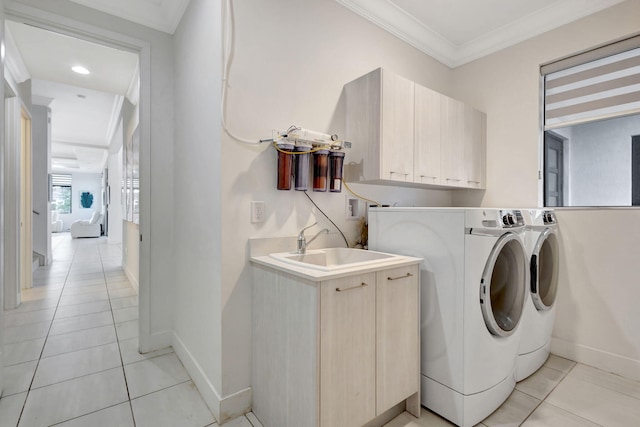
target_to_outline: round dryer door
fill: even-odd
[[[537,310],[542,311],[550,309],[555,302],[557,292],[558,276],[559,253],[557,236],[553,229],[547,228],[541,233],[533,250],[530,263],[531,291],[532,299]]]
[[[522,316],[527,289],[526,282],[526,259],[524,247],[518,236],[512,233],[505,233],[495,244],[487,261],[481,281],[480,292],[480,300],[483,316],[487,327],[492,334],[505,337],[511,335],[515,330]]]

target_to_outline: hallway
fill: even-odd
[[[53,234],[53,264],[34,271],[34,288],[22,292],[22,303],[18,309],[4,311],[4,390],[0,404],[0,426],[179,426],[218,426],[188,374],[170,347],[144,355],[138,353],[138,296],[121,268],[121,246],[107,244],[106,238],[92,239],[71,239],[68,233]],[[246,417],[241,417],[226,425],[241,427],[253,427]]]

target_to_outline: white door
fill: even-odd
[[[484,270],[480,285],[480,302],[484,319],[488,329],[493,335],[502,336],[509,336],[514,332],[522,316],[526,294],[526,258],[523,245],[516,235],[512,233],[507,233],[498,239],[492,250]]]
[[[531,280],[531,293],[532,299],[537,310],[541,311],[545,311],[551,308],[555,302],[557,292],[559,253],[559,247],[556,233],[551,229],[547,228],[540,235],[532,253],[530,264]]]

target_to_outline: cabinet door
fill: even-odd
[[[441,98],[441,184],[449,186],[462,186],[466,185],[464,141],[465,129],[463,118],[465,105],[461,102],[443,95]]]
[[[321,286],[320,307],[320,425],[324,427],[349,426],[361,426],[375,417],[376,364],[375,359],[376,355],[375,332],[376,288],[375,273],[354,276],[323,282]]]
[[[414,150],[415,155],[414,160],[414,182],[435,185],[440,184],[441,142],[441,95],[434,91],[419,85],[415,84]]]
[[[381,141],[380,155],[381,169],[381,179],[386,179],[409,182],[413,182],[414,130],[414,83],[411,81],[383,70],[382,86]]]
[[[377,416],[403,400],[418,392],[420,377],[419,345],[420,341],[419,318],[418,266],[404,267],[378,272],[376,277],[377,307],[376,327],[377,331],[376,362],[377,386]]]
[[[485,175],[486,131],[486,115],[483,113],[469,106],[465,106],[464,118],[465,124],[465,136],[464,140],[465,146],[465,163],[466,181],[465,186],[472,188],[484,188]]]

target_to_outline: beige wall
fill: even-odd
[[[138,225],[128,221],[123,221],[123,268],[133,287],[137,290],[139,289],[139,265],[140,261],[139,254],[139,227]]]
[[[173,346],[215,416],[220,421],[220,404],[227,396],[223,391],[223,381],[227,381],[227,374],[223,375],[221,337],[221,264],[222,260],[221,215],[223,209],[236,210],[235,205],[220,201],[221,158],[220,95],[221,70],[220,3],[207,0],[192,0],[174,36],[175,110],[175,146],[173,152],[175,167],[175,207],[174,226],[177,231],[173,250],[176,273],[174,300]]]
[[[223,418],[250,407],[251,377],[251,270],[248,260],[248,239],[252,237],[294,236],[303,226],[319,221],[319,227],[333,228],[299,191],[280,192],[275,189],[276,152],[270,145],[250,146],[238,143],[222,132],[219,126],[220,96],[220,34],[216,29],[220,6],[205,0],[192,0],[174,39],[175,71],[175,220],[176,306],[174,326],[175,344],[183,361],[198,384],[206,400]],[[232,132],[254,140],[271,137],[273,129],[284,130],[293,124],[319,131],[340,133],[343,122],[339,103],[344,83],[381,66],[445,93],[450,89],[450,70],[331,0],[298,1],[274,0],[269,2],[235,2],[235,45],[228,89],[227,121]],[[450,192],[355,185],[365,195],[393,203],[409,204],[450,203]],[[355,235],[357,222],[345,220],[345,192],[338,194],[309,193],[323,209],[350,236]],[[253,199],[266,203],[266,223],[250,223],[250,203]]]
[[[235,2],[236,40],[229,83],[227,111],[228,125],[233,132],[252,139],[270,138],[273,129],[284,130],[293,124],[322,132],[342,134],[343,116],[340,103],[341,93],[344,84],[380,66],[442,92],[449,92],[451,75],[448,68],[346,9],[333,0],[275,0],[267,2]],[[266,144],[257,147],[238,144],[224,134],[222,142],[222,294],[222,364],[224,371],[223,391],[225,395],[250,386],[251,346],[251,270],[248,260],[248,239],[254,237],[294,236],[302,227],[318,221],[318,229],[326,227],[336,234],[334,227],[315,209],[301,192],[276,190],[276,151]],[[391,202],[399,201],[403,204],[427,204],[443,195],[420,190],[358,185],[354,188],[365,196]],[[356,222],[345,220],[345,193],[309,193],[318,205],[351,237],[356,233]],[[266,223],[252,224],[250,220],[250,204],[252,200],[266,201]]]
[[[538,206],[538,170],[540,127],[540,64],[640,31],[640,1],[627,1],[611,8],[453,70],[455,96],[472,104],[487,113],[487,190],[482,198],[463,193],[453,198],[461,206],[480,202],[483,206]],[[557,305],[557,316],[552,350],[562,355],[640,380],[640,342],[637,331],[640,326],[640,311],[636,308],[640,297],[640,276],[632,254],[637,254],[640,246],[640,209],[596,209],[592,210],[562,210],[559,214],[563,252],[560,279],[561,288]]]

